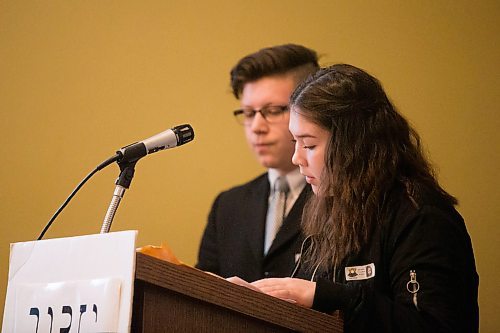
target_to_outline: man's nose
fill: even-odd
[[[253,132],[262,132],[266,130],[268,128],[268,124],[261,112],[256,112],[254,117],[252,120],[251,125],[250,125]]]

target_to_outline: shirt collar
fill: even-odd
[[[306,185],[305,177],[300,174],[299,168],[297,168],[292,171],[285,175],[285,176],[290,188],[290,190],[293,196],[298,196]],[[270,184],[272,190],[274,188],[274,184],[276,180],[280,175],[277,169],[268,169],[268,177]]]

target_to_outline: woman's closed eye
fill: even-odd
[[[291,142],[295,145],[301,147],[301,148],[309,150],[313,150],[316,146],[317,145],[310,144],[308,145],[300,139],[299,140],[295,139],[292,139]]]

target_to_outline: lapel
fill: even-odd
[[[301,231],[300,223],[302,215],[302,211],[305,204],[309,196],[312,191],[310,185],[306,183],[306,185],[292,207],[277,235],[270,247],[266,257],[270,256],[277,250],[281,247],[285,245],[289,240],[297,236]]]
[[[268,200],[270,188],[267,173],[259,179],[254,186],[248,188],[244,199],[245,201],[244,205],[246,206],[245,213],[242,218],[244,219],[244,226],[245,230],[241,230],[246,234],[249,245],[254,256],[259,263],[263,259],[264,237],[266,218],[268,206]]]

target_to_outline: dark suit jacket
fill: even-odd
[[[303,206],[312,190],[308,184],[297,199],[285,220],[266,256],[263,255],[265,226],[270,187],[267,174],[263,174],[250,182],[221,193],[214,201],[199,249],[197,268],[217,274],[223,277],[237,276],[249,282],[268,277],[286,277],[290,275],[295,265],[295,256],[299,253],[303,238],[300,229],[300,222]]]

